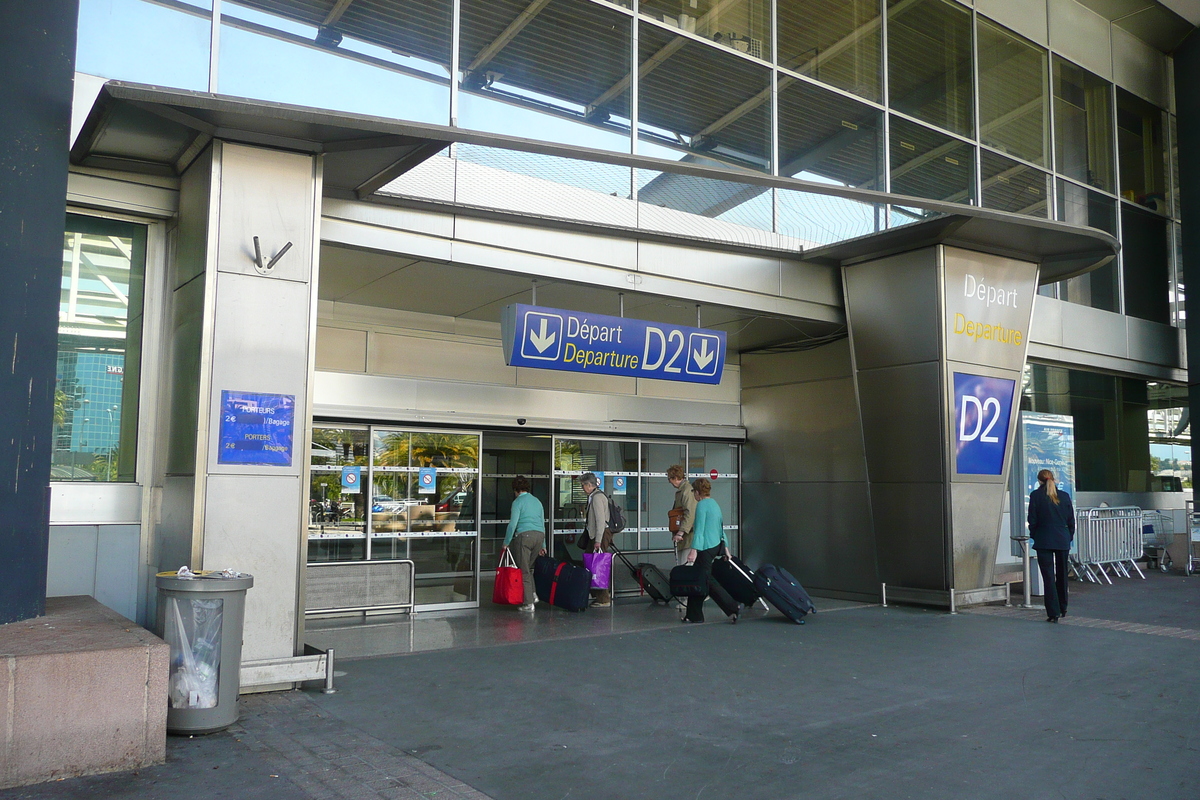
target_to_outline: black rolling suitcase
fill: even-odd
[[[564,561],[558,562],[547,556],[539,556],[535,561],[533,568],[536,593],[539,599],[552,605],[571,611],[584,611],[589,606],[591,582],[591,572],[585,568]]]
[[[733,623],[737,622],[741,609],[739,602],[716,580],[711,575],[708,580],[708,595],[717,605],[721,610]]]
[[[784,569],[765,563],[755,574],[754,583],[757,590],[769,603],[795,623],[804,624],[803,617],[809,613],[815,613],[815,607],[807,593],[795,578]]]
[[[735,557],[731,559],[719,558],[714,561],[712,568],[712,577],[736,601],[748,607],[758,601],[760,595],[754,584],[753,572],[739,559]]]
[[[638,583],[640,588],[656,602],[669,603],[672,597],[670,581],[655,564],[644,562],[633,565],[620,551],[613,547],[614,552],[630,571],[632,576]]]

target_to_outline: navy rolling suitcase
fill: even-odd
[[[645,562],[639,563],[635,566],[618,550],[613,546],[614,552],[630,571],[632,576],[638,583],[640,588],[656,602],[669,603],[672,597],[670,581],[656,565]]]
[[[815,607],[807,593],[795,578],[784,569],[764,563],[755,574],[754,583],[757,590],[769,603],[795,623],[804,624],[803,617],[809,613],[815,613]]]
[[[591,572],[583,567],[577,566],[565,561],[557,562],[548,556],[539,556],[534,563],[535,592],[540,600],[570,611],[585,611],[589,605],[591,582]]]
[[[758,601],[760,595],[754,584],[753,572],[739,559],[735,557],[731,559],[719,558],[713,562],[712,571],[712,577],[736,601],[748,607]]]

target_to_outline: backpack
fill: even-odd
[[[605,497],[608,503],[608,519],[607,530],[613,534],[619,533],[627,527],[627,522],[624,511],[606,492],[596,489],[599,492]]]
[[[619,504],[617,504],[613,498],[605,494],[609,505],[609,514],[608,529],[614,534],[619,533],[625,529],[627,525],[627,521],[623,510]]]

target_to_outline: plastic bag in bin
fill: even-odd
[[[169,596],[168,601],[169,608],[164,633],[171,650],[171,666],[168,687],[169,705],[173,708],[214,708],[218,704],[220,652],[223,605],[223,599],[181,599]]]

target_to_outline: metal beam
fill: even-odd
[[[427,142],[417,146],[376,174],[356,187],[354,193],[360,200],[368,197],[381,188],[446,148],[442,142]]]
[[[465,72],[472,73],[479,70],[491,61],[549,4],[552,0],[533,0],[505,29],[498,37],[480,51],[466,68]]]
[[[354,1],[355,0],[337,0],[322,22],[320,27],[329,27],[335,25]]]

